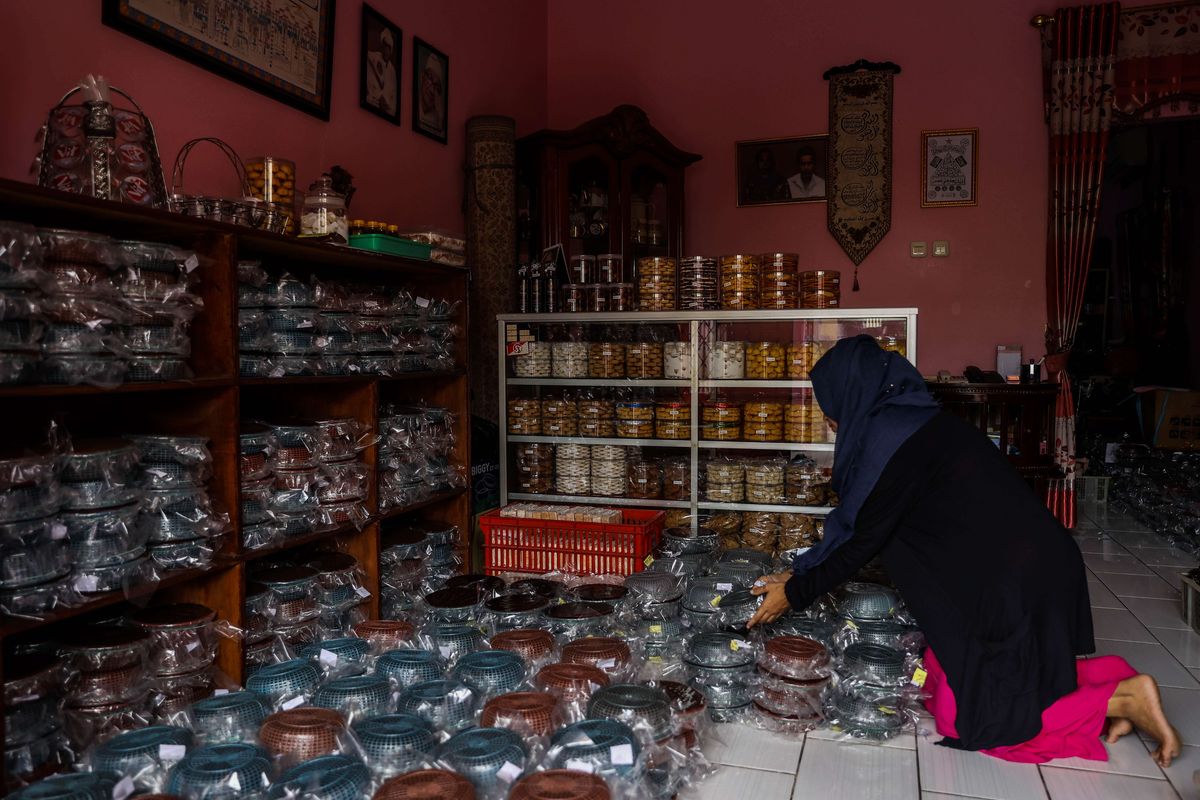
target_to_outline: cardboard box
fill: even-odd
[[[1200,391],[1155,387],[1142,393],[1142,414],[1148,443],[1157,448],[1173,450],[1200,450]]]

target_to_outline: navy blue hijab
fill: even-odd
[[[830,553],[853,535],[856,517],[891,457],[907,439],[938,413],[939,408],[916,368],[902,355],[885,351],[867,334],[841,340],[816,363],[811,372],[814,394],[826,417],[838,423],[832,484],[841,502],[826,518],[822,541],[793,560],[793,571],[802,574],[824,561]]]

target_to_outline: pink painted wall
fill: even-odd
[[[919,364],[926,375],[972,363],[994,369],[996,344],[1020,343],[1028,356],[1043,353],[1045,212],[1047,191],[1047,135],[1042,119],[1039,39],[1027,22],[1034,13],[1053,10],[1037,0],[903,2],[870,0],[852,3],[757,0],[732,4],[675,0],[607,0],[601,14],[593,4],[559,2],[548,5],[548,108],[551,127],[568,128],[623,103],[638,104],[674,144],[705,157],[688,172],[686,247],[690,253],[800,251],[805,264],[843,270],[846,306],[919,306]],[[895,61],[903,68],[895,83],[892,230],[861,267],[862,292],[849,294],[851,264],[827,232],[824,203],[738,209],[735,203],[733,141],[821,133],[827,129],[828,89],[823,70],[860,59]],[[979,206],[923,210],[919,203],[919,134],[922,129],[979,127],[980,131]],[[909,240],[949,239],[950,258],[909,258]]]
[[[342,0],[336,12],[331,122],[326,123],[100,24],[99,0],[5,0],[0,3],[0,25],[6,43],[0,50],[0,107],[5,121],[0,126],[0,177],[30,181],[28,169],[35,152],[33,138],[52,104],[85,74],[98,71],[137,100],[153,121],[167,172],[183,142],[206,134],[224,139],[242,155],[271,154],[294,159],[303,187],[336,162],[350,170],[359,189],[351,207],[355,216],[381,217],[404,224],[434,225],[462,231],[464,123],[473,114],[503,114],[515,117],[520,134],[545,126],[546,0],[458,0],[454,3],[372,0],[372,5],[403,30],[401,65],[402,126],[398,127],[358,107],[361,3]],[[443,51],[450,57],[450,138],[446,146],[411,131],[411,47],[414,33]],[[214,149],[204,153],[198,148],[188,162],[186,189],[230,195],[237,190],[233,170]]]

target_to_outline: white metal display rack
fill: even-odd
[[[756,389],[789,390],[811,388],[810,380],[714,380],[704,376],[701,345],[723,325],[765,323],[808,323],[821,332],[820,339],[831,341],[856,329],[868,332],[874,329],[902,327],[907,357],[917,364],[917,308],[870,308],[866,309],[570,313],[498,315],[500,454],[500,505],[515,501],[534,501],[626,507],[687,509],[694,514],[699,511],[752,511],[782,513],[826,514],[830,507],[713,502],[701,498],[698,489],[701,451],[734,451],[831,453],[835,446],[833,442],[802,443],[790,442],[719,441],[700,439],[700,395],[719,389]],[[543,326],[643,325],[652,324],[685,326],[690,347],[690,379],[511,377],[506,345],[509,325],[531,330],[536,335]],[[691,483],[688,500],[645,499],[510,492],[508,483],[511,458],[509,443],[530,443],[635,446],[689,451]],[[509,435],[506,424],[509,387],[578,388],[644,388],[688,390],[691,406],[689,440],[602,438],[571,436]],[[780,341],[775,335],[762,338]]]

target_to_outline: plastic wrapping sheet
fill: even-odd
[[[277,710],[296,707],[307,703],[318,688],[323,674],[317,662],[310,658],[301,657],[264,665],[246,679],[246,689],[269,702],[271,708]]]
[[[271,756],[279,769],[287,769],[319,756],[356,753],[357,748],[341,714],[331,709],[311,707],[298,707],[275,712],[265,719],[259,729],[258,742]]]
[[[315,758],[290,768],[280,774],[271,787],[271,796],[276,797],[297,798],[297,800],[322,800],[329,797],[365,797],[371,788],[372,776],[365,764],[356,756],[333,754]]]
[[[161,676],[171,676],[195,672],[211,665],[216,657],[218,638],[215,624],[216,613],[203,605],[192,603],[174,603],[154,606],[131,613],[129,623],[149,636],[149,665],[154,673]]]
[[[91,748],[85,755],[84,762],[96,774],[110,777],[114,780],[128,779],[135,790],[144,793],[161,792],[165,787],[169,769],[183,756],[193,743],[192,732],[185,728],[166,725],[156,725],[142,729],[125,732]]]
[[[72,552],[68,546],[63,527],[53,516],[0,524],[0,590],[10,592],[56,580],[68,574],[71,568]]]
[[[0,460],[0,522],[8,522],[45,516],[57,510],[60,502],[60,493],[57,480],[58,460],[55,452],[48,450],[40,452],[29,452]]]
[[[200,538],[211,537],[226,531],[229,526],[228,516],[215,508],[206,490],[202,488],[182,487],[162,490],[147,490],[142,493],[141,515],[138,523],[148,534],[149,542],[156,543],[190,541]]]
[[[61,727],[57,726],[23,743],[9,742],[4,751],[5,769],[9,788],[13,789],[33,783],[51,773],[66,772],[77,760],[76,750]],[[8,797],[21,796],[15,792]]]
[[[112,796],[117,782],[111,776],[94,773],[65,773],[48,777],[34,785],[12,793],[8,797],[14,800],[41,800],[45,798],[73,797],[106,798]]]
[[[269,756],[262,748],[248,743],[211,744],[194,749],[177,762],[170,772],[166,787],[166,793],[189,798],[208,798],[245,796],[252,791],[257,795],[260,787],[267,787],[274,772]],[[256,787],[253,791],[247,787]]]
[[[140,505],[136,502],[124,506],[87,511],[64,511],[57,516],[60,534],[65,533],[75,563],[82,565],[102,564],[117,558],[122,554],[144,547],[148,538],[149,531],[139,524]]]
[[[39,300],[39,310],[46,323],[41,338],[42,351],[48,355],[75,355],[89,353],[105,353],[124,356],[127,352],[118,328],[133,321],[134,316],[130,307],[119,299],[86,294],[82,295],[46,295]]]
[[[331,678],[322,683],[311,699],[311,704],[316,707],[336,710],[351,721],[394,711],[391,687],[389,681],[381,676],[364,674],[344,676]]]
[[[448,669],[445,657],[434,651],[409,647],[403,647],[383,652],[377,657],[374,664],[375,674],[385,677],[390,681],[395,690],[403,690],[418,684],[445,678]]]
[[[1174,452],[1129,446],[1117,447],[1116,460],[1103,468],[1112,479],[1109,502],[1111,506],[1132,516],[1152,530],[1163,536],[1165,545],[1172,545],[1200,558],[1200,469],[1200,453]]]
[[[44,284],[43,260],[44,249],[39,239],[37,230],[31,225],[13,221],[0,221],[0,286],[6,289],[15,288],[33,288]]]
[[[375,778],[380,781],[411,771],[431,762],[438,743],[433,726],[426,720],[414,715],[398,713],[378,716],[354,722],[352,731],[358,741],[365,763]]]
[[[595,666],[606,674],[611,682],[620,683],[630,681],[639,671],[642,662],[633,654],[640,644],[635,638],[628,641],[612,637],[603,637],[589,636],[571,641],[562,645],[560,656],[562,662]]]
[[[189,540],[179,540],[162,543],[152,543],[148,548],[149,555],[158,569],[165,571],[184,569],[195,569],[208,567],[223,547],[224,535],[218,534],[205,538],[197,538]]]
[[[503,728],[514,731],[526,738],[544,738],[549,736],[562,725],[565,717],[558,698],[550,693],[538,691],[518,691],[493,696],[485,702],[480,717],[480,726]]]

